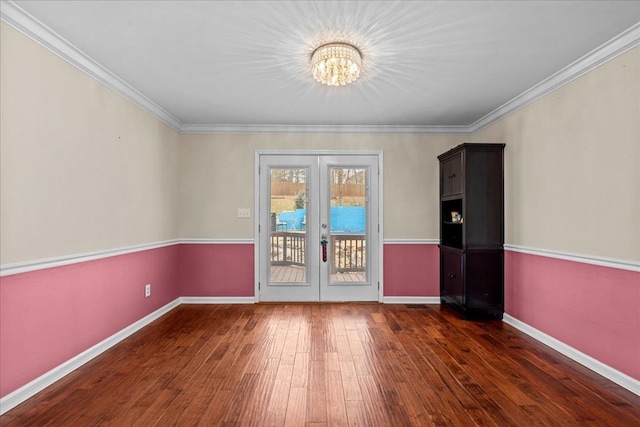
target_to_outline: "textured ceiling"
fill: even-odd
[[[248,1],[15,1],[18,5],[183,123],[215,125],[331,125],[468,126],[640,21],[640,1],[398,1],[320,2]],[[309,71],[309,54],[321,43],[338,39],[355,43],[363,53],[364,67],[360,80],[348,87],[327,87],[315,82]]]

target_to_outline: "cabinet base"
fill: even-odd
[[[501,320],[503,317],[504,309],[499,307],[483,308],[469,308],[459,303],[453,298],[446,296],[441,296],[441,303],[454,309],[462,314],[463,319],[468,320],[494,319]]]

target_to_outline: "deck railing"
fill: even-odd
[[[331,273],[356,272],[366,271],[366,240],[364,234],[338,234],[336,235],[331,235],[330,245],[330,253],[333,253],[331,268]],[[294,265],[305,266],[305,253],[306,233],[303,231],[271,231],[270,245],[271,265]]]
[[[333,262],[331,266],[331,273],[356,272],[365,271],[366,267],[366,260],[365,235],[341,234],[336,235],[331,235],[331,245],[333,256]]]
[[[305,251],[306,233],[299,231],[276,231],[271,233],[270,249],[272,265],[296,265],[305,266]]]

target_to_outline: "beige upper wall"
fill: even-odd
[[[462,142],[502,142],[506,144],[505,155],[505,243],[513,245],[619,259],[640,260],[640,48],[636,48],[597,68],[473,136],[301,134],[295,135],[183,135],[180,154],[181,185],[180,198],[180,233],[182,237],[227,238],[253,238],[253,222],[236,218],[236,207],[253,207],[254,151],[267,149],[350,150],[382,150],[384,154],[384,221],[386,239],[437,239],[438,168],[437,155]]]
[[[369,150],[382,151],[384,160],[384,239],[438,239],[438,155],[466,139],[461,136],[355,134],[250,134],[246,135],[182,135],[180,155],[181,184],[180,189],[180,235],[185,238],[254,238],[253,220],[236,219],[237,207],[250,207],[254,217],[254,167],[256,150]]]
[[[5,264],[185,237],[214,238],[253,238],[253,222],[236,218],[236,207],[253,207],[254,150],[380,150],[384,152],[385,239],[437,239],[438,164],[436,156],[459,143],[469,141],[506,143],[505,160],[505,231],[507,244],[623,259],[640,260],[640,48],[629,51],[473,136],[329,134],[180,135],[104,86],[39,45],[2,23],[0,27],[0,261]]]
[[[507,244],[620,259],[640,260],[640,46],[610,61],[473,136],[472,141],[503,142],[507,144],[505,154],[505,239]]]
[[[0,23],[0,259],[2,265],[25,261],[83,253],[177,238],[177,165],[179,134],[103,85],[7,25]]]

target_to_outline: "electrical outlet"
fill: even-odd
[[[151,293],[151,284],[146,284],[145,287],[145,297],[150,297]]]
[[[240,218],[249,218],[251,217],[250,212],[250,208],[238,208],[237,211],[237,217]]]

